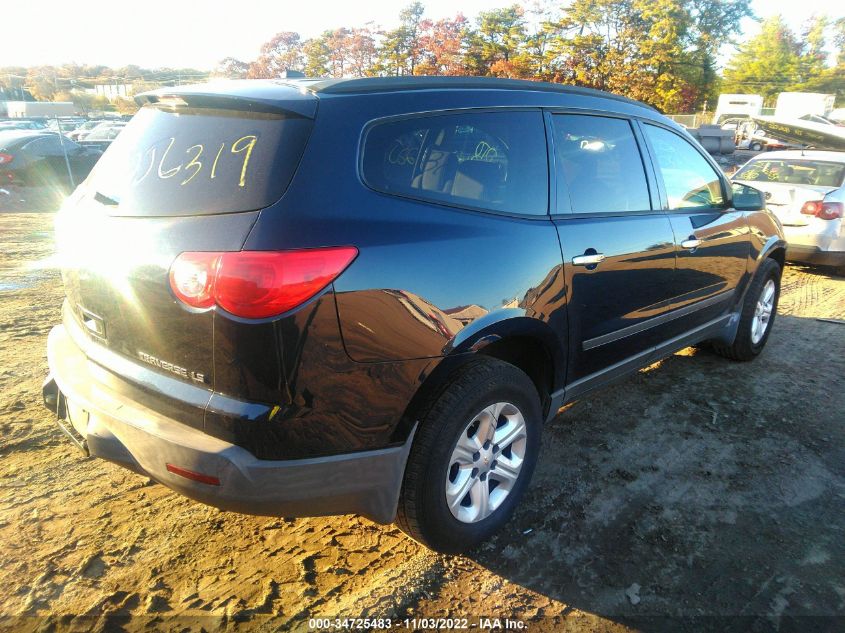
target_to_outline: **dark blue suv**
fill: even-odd
[[[785,245],[779,225],[753,188],[732,187],[711,159],[683,129],[645,105],[614,95],[559,85],[495,79],[413,77],[392,79],[245,81],[162,90],[140,96],[143,107],[60,211],[55,222],[66,290],[62,324],[50,333],[44,399],[66,434],[86,453],[120,463],[201,502],[239,512],[288,516],[357,513],[385,523],[396,520],[410,536],[438,551],[459,552],[486,538],[506,521],[529,482],[538,454],[542,426],[566,402],[686,346],[707,341],[717,352],[737,360],[752,360],[765,346],[776,310]]]

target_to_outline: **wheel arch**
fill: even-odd
[[[770,258],[775,260],[780,266],[782,271],[785,267],[786,257],[786,248],[785,244],[777,244],[767,251],[763,258]]]
[[[547,322],[524,316],[511,316],[487,324],[473,331],[453,344],[446,355],[433,360],[422,373],[419,387],[406,408],[396,431],[396,441],[402,439],[418,420],[419,415],[427,402],[438,394],[448,382],[449,377],[466,364],[480,357],[495,358],[511,364],[525,372],[534,384],[540,396],[543,416],[547,419],[556,392],[560,392],[564,386],[566,368],[564,343]]]

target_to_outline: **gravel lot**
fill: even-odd
[[[189,501],[139,476],[99,460],[84,460],[58,431],[39,402],[48,330],[58,321],[62,292],[59,274],[51,267],[52,215],[0,213],[0,588],[0,628],[41,630],[248,630],[307,629],[309,617],[466,617],[471,627],[483,616],[522,620],[530,630],[608,631],[705,630],[845,631],[845,323],[819,319],[845,320],[845,281],[819,270],[791,267],[785,274],[780,313],[766,351],[754,364],[733,364],[702,350],[687,349],[565,410],[544,431],[544,448],[532,488],[506,531],[466,557],[440,557],[423,549],[396,530],[353,517],[287,520],[229,514]]]

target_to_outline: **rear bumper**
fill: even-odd
[[[243,448],[208,435],[120,396],[95,379],[91,371],[93,364],[73,341],[63,326],[55,326],[48,337],[48,360],[51,374],[44,386],[45,404],[57,418],[61,429],[90,456],[104,458],[146,475],[188,497],[219,508],[249,514],[296,517],[342,514],[360,514],[382,524],[394,520],[404,470],[413,437],[413,431],[404,445],[377,450],[297,460],[259,460]],[[168,466],[204,476],[207,483],[191,479],[168,470]]]
[[[836,251],[824,250],[816,246],[788,245],[786,256],[787,260],[803,263],[819,265],[838,266],[845,265],[845,251]]]

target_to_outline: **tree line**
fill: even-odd
[[[695,109],[714,94],[717,58],[721,44],[739,34],[741,18],[751,15],[750,0],[576,0],[565,6],[538,1],[526,6],[518,4],[481,12],[473,21],[462,15],[434,20],[424,17],[424,5],[416,1],[400,11],[398,27],[384,31],[371,25],[330,29],[316,37],[303,40],[297,32],[282,31],[265,43],[257,60],[247,63],[227,57],[214,71],[224,76],[273,77],[285,69],[302,71],[312,76],[467,75],[534,79],[587,86],[626,95],[649,103],[663,111],[684,111]]]
[[[416,1],[400,11],[398,27],[386,31],[371,24],[331,29],[306,40],[293,31],[281,31],[262,46],[259,57],[249,63],[229,57],[220,62],[213,73],[223,77],[277,78],[284,70],[302,71],[309,76],[467,75],[533,79],[580,85],[621,94],[650,104],[664,112],[693,112],[714,101],[720,92],[751,92],[770,98],[784,90],[837,92],[845,98],[845,17],[834,22],[823,16],[810,17],[801,33],[793,33],[778,15],[764,22],[760,34],[741,45],[721,77],[717,69],[720,48],[740,36],[740,20],[752,16],[749,0],[576,0],[564,6],[536,0],[528,6],[517,4],[482,12],[472,21],[462,14],[436,20],[424,17],[424,4]],[[835,66],[827,66],[827,35],[830,31],[839,53]]]
[[[293,31],[281,31],[263,44],[257,58],[249,62],[226,56],[211,72],[211,76],[231,78],[274,78],[291,69],[316,77],[350,77],[428,75],[468,75],[532,79],[585,86],[617,93],[645,102],[666,113],[697,112],[708,102],[712,107],[719,92],[744,92],[762,94],[769,101],[783,90],[834,92],[845,100],[845,18],[833,21],[823,16],[810,17],[799,33],[793,32],[778,15],[765,21],[758,36],[738,43],[742,18],[753,17],[749,0],[575,0],[561,7],[556,0],[533,0],[528,4],[517,4],[481,12],[471,20],[462,14],[436,19],[426,17],[423,2],[415,1],[400,11],[398,26],[387,30],[369,22],[361,26],[332,28],[308,39]],[[160,86],[195,81],[208,74],[194,69],[151,71],[132,66],[113,72],[105,67],[80,67],[92,74],[129,76],[136,92],[158,81]],[[33,69],[38,99],[57,87],[56,77],[74,69],[60,68],[43,68]],[[728,42],[739,46],[723,72],[719,71],[719,53]],[[826,51],[831,44],[837,52],[834,65],[829,64]],[[0,91],[5,70],[0,68]],[[152,75],[165,72],[167,80]]]
[[[210,76],[210,72],[191,68],[170,68],[148,69],[135,65],[113,68],[103,65],[93,65],[70,63],[59,66],[46,65],[29,67],[14,66],[0,67],[0,101],[10,100],[73,101],[82,112],[116,109],[121,112],[133,112],[138,109],[131,98],[119,98],[112,102],[104,95],[88,92],[98,85],[127,85],[129,93],[135,94],[160,87],[206,81]]]

